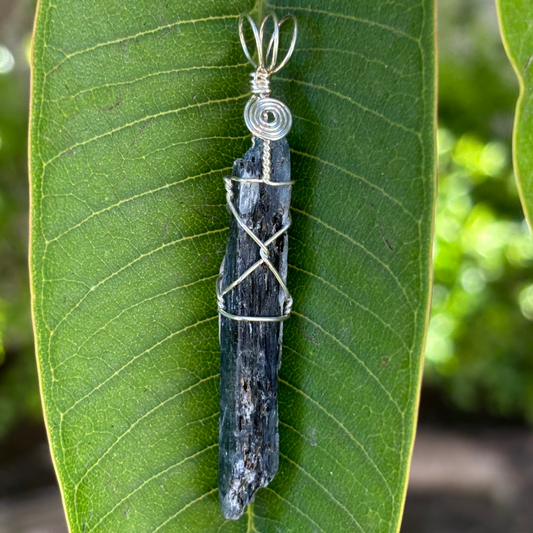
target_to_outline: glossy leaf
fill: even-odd
[[[533,221],[533,73],[531,68],[533,61],[533,37],[530,27],[533,14],[533,4],[527,0],[497,0],[497,4],[502,38],[508,56],[518,78],[520,87],[520,95],[517,103],[513,136],[513,164],[523,208],[530,227]]]
[[[383,1],[294,0],[274,4],[279,16],[292,11],[300,21],[300,34],[294,58],[272,81],[274,94],[293,110],[294,125],[290,135],[295,180],[288,283],[294,297],[294,315],[286,324],[279,396],[281,465],[273,484],[259,493],[254,505],[239,522],[224,522],[218,507],[217,468],[219,350],[214,282],[225,248],[228,221],[222,178],[251,143],[241,115],[249,94],[247,66],[237,38],[237,15],[243,11],[265,12],[272,7],[243,0],[144,2],[40,0],[34,38],[31,137],[32,220],[31,261],[34,316],[45,418],[72,532],[275,532],[398,531],[414,431],[429,294],[431,233],[434,193],[434,8],[432,0]]]

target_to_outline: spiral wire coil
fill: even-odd
[[[292,116],[288,107],[282,102],[270,97],[270,77],[287,64],[295,48],[298,26],[296,16],[289,14],[279,20],[274,13],[267,14],[258,29],[252,17],[244,12],[239,19],[239,38],[247,59],[255,69],[251,74],[251,89],[252,95],[245,108],[244,115],[245,123],[252,134],[253,143],[257,137],[263,140],[262,173],[261,178],[241,178],[234,176],[224,178],[225,182],[227,207],[236,220],[240,228],[247,233],[260,249],[260,259],[227,287],[222,288],[222,268],[216,284],[218,310],[221,315],[237,321],[260,322],[279,322],[287,319],[292,309],[293,300],[281,275],[269,258],[269,246],[286,233],[291,225],[290,215],[286,224],[265,242],[261,241],[243,221],[233,203],[233,193],[232,182],[242,182],[263,184],[271,186],[292,186],[293,181],[283,182],[271,182],[271,141],[278,141],[287,135],[292,125]],[[283,313],[281,316],[265,317],[234,315],[225,309],[224,296],[235,288],[263,264],[272,272],[285,296]],[[277,63],[279,48],[280,27],[287,21],[293,21],[293,33],[289,49],[281,62]],[[247,19],[254,34],[258,57],[258,62],[254,60],[247,46],[244,31],[244,24]],[[265,52],[264,43],[265,29],[270,18],[273,23],[273,31]]]

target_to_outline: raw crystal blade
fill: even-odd
[[[222,512],[227,519],[239,519],[259,488],[267,486],[279,469],[278,405],[277,401],[278,371],[281,361],[283,322],[259,322],[237,321],[221,315],[219,325],[221,356],[219,457],[219,489]],[[272,186],[267,184],[231,181],[233,196],[232,202],[243,221],[263,243],[289,223],[291,186]],[[282,316],[284,311],[285,294],[267,265],[263,264],[224,297],[225,311],[240,316]],[[221,287],[227,287],[260,259],[260,248],[239,225],[232,214],[226,253],[221,268]],[[261,179],[263,142],[259,138],[242,159],[235,160],[232,176]],[[287,139],[271,142],[272,154],[271,180],[275,182],[290,182],[290,155]],[[269,257],[285,282],[287,273],[288,237],[285,233],[269,246]]]

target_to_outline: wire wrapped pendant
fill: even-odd
[[[286,136],[293,124],[289,107],[270,96],[270,77],[287,63],[294,49],[297,35],[297,21],[291,14],[278,21],[274,13],[269,13],[258,28],[249,14],[242,14],[239,20],[239,36],[246,56],[255,69],[251,76],[252,95],[245,108],[244,120],[252,135],[253,145],[243,158],[235,160],[232,176],[225,178],[227,206],[231,216],[228,243],[216,285],[219,316],[219,335],[221,350],[220,414],[219,429],[219,493],[222,512],[226,519],[238,519],[253,499],[257,490],[268,485],[276,473],[279,464],[278,408],[277,403],[278,373],[281,361],[283,321],[290,316],[292,299],[286,285],[291,192],[290,151]],[[280,28],[287,21],[293,21],[293,32],[291,44],[283,60],[277,64]],[[246,44],[243,27],[246,20],[250,23],[256,41],[258,61],[254,61]],[[265,51],[264,36],[268,21],[272,21],[273,31]]]

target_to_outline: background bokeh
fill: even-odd
[[[0,367],[0,442],[8,438],[11,431],[19,424],[29,421],[39,421],[41,417],[36,369],[34,361],[27,259],[28,235],[28,205],[27,136],[29,85],[29,65],[28,58],[34,7],[34,2],[23,0],[0,0],[0,359],[3,363]]]
[[[512,170],[511,153],[512,118],[518,90],[514,74],[501,45],[493,2],[485,0],[446,0],[439,3],[439,189],[435,229],[433,308],[426,351],[425,386],[440,392],[455,409],[472,413],[512,418],[533,424],[533,327],[533,240],[524,219]]]
[[[440,0],[439,5],[439,189],[435,231],[433,307],[427,342],[421,413],[422,443],[437,443],[426,453],[436,455],[438,446],[452,434],[460,451],[462,433],[468,432],[469,443],[489,438],[509,451],[508,441],[493,435],[512,434],[529,438],[533,415],[533,241],[523,217],[511,164],[511,138],[514,107],[518,91],[516,80],[501,45],[493,0]],[[27,260],[28,232],[27,136],[29,86],[29,51],[35,2],[31,0],[0,0],[0,502],[53,483],[53,472],[42,451],[45,443],[32,338]],[[405,531],[448,531],[456,533],[479,530],[460,521],[438,530],[438,508],[442,515],[461,511],[441,507],[449,500],[435,497],[431,504],[438,507],[431,528],[426,529],[416,513],[427,513],[427,505],[417,507],[417,495],[409,495]],[[0,532],[27,531],[21,526],[3,525],[0,512]],[[500,516],[507,532],[520,531]],[[471,433],[473,427],[491,431],[483,433]],[[533,518],[525,530],[533,530]],[[482,505],[479,509],[479,521],[484,513]]]

